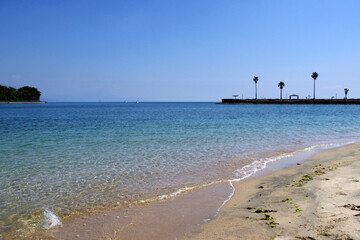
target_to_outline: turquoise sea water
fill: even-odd
[[[29,233],[52,227],[57,220],[76,211],[104,208],[116,205],[126,205],[135,201],[154,198],[165,198],[187,187],[200,186],[214,181],[238,178],[254,172],[266,161],[325,144],[344,143],[356,140],[360,135],[360,106],[340,105],[218,105],[213,103],[50,103],[48,104],[18,104],[0,105],[0,238],[11,232],[13,236],[22,237]]]

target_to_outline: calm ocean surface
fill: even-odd
[[[257,170],[264,162],[325,144],[344,143],[357,140],[360,135],[360,106],[339,105],[219,105],[212,103],[51,103],[47,104],[0,104],[0,239],[11,232],[20,237],[32,232],[56,225],[56,220],[76,211],[107,208],[116,205],[124,205],[146,199],[165,198],[178,191],[187,187],[200,186],[214,181],[232,179],[242,177]],[[260,165],[252,164],[255,160]]]

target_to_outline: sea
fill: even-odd
[[[91,103],[4,104],[0,104],[0,239],[17,239],[26,238],[37,232],[46,231],[60,224],[64,218],[72,214],[96,210],[105,211],[111,207],[147,203],[154,201],[164,201],[191,190],[223,181],[240,180],[266,168],[268,163],[280,160],[297,154],[326,146],[336,146],[359,141],[360,131],[360,106],[354,105],[260,105],[254,104],[232,105],[224,105],[211,102],[172,102],[108,103]]]

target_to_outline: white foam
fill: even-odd
[[[51,211],[47,209],[45,209],[43,214],[44,216],[44,223],[43,227],[46,229],[49,229],[62,224],[59,218]]]
[[[190,187],[187,186],[179,189],[175,191],[165,194],[151,198],[139,200],[138,203],[148,203],[160,200],[164,200],[172,198],[178,195],[191,190],[198,189],[216,184],[217,183],[225,182],[227,180],[217,180],[219,181],[215,181],[201,185],[194,186]]]
[[[178,189],[178,190],[168,194],[166,194],[159,196],[158,197],[159,200],[162,200],[171,198],[184,192],[191,190],[192,190],[196,187],[183,187],[185,188]]]
[[[159,200],[163,200],[172,198],[184,192],[192,190],[196,188],[195,186],[193,187],[187,187],[181,188],[173,192],[172,192],[158,196],[151,198],[139,200],[138,203],[148,203],[153,202]]]
[[[235,175],[239,177],[239,176],[243,176],[242,177],[233,179],[229,181],[239,181],[252,175],[257,172],[266,168],[267,164],[273,162],[277,161],[281,159],[288,158],[292,157],[297,154],[303,152],[311,151],[315,149],[321,148],[338,146],[350,144],[355,142],[350,142],[337,143],[321,144],[308,147],[289,153],[280,154],[280,155],[272,157],[266,158],[262,158],[251,163],[235,171]]]

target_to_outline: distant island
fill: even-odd
[[[3,103],[41,103],[40,99],[41,93],[38,89],[34,87],[26,86],[16,89],[16,88],[0,85],[0,102]]]

